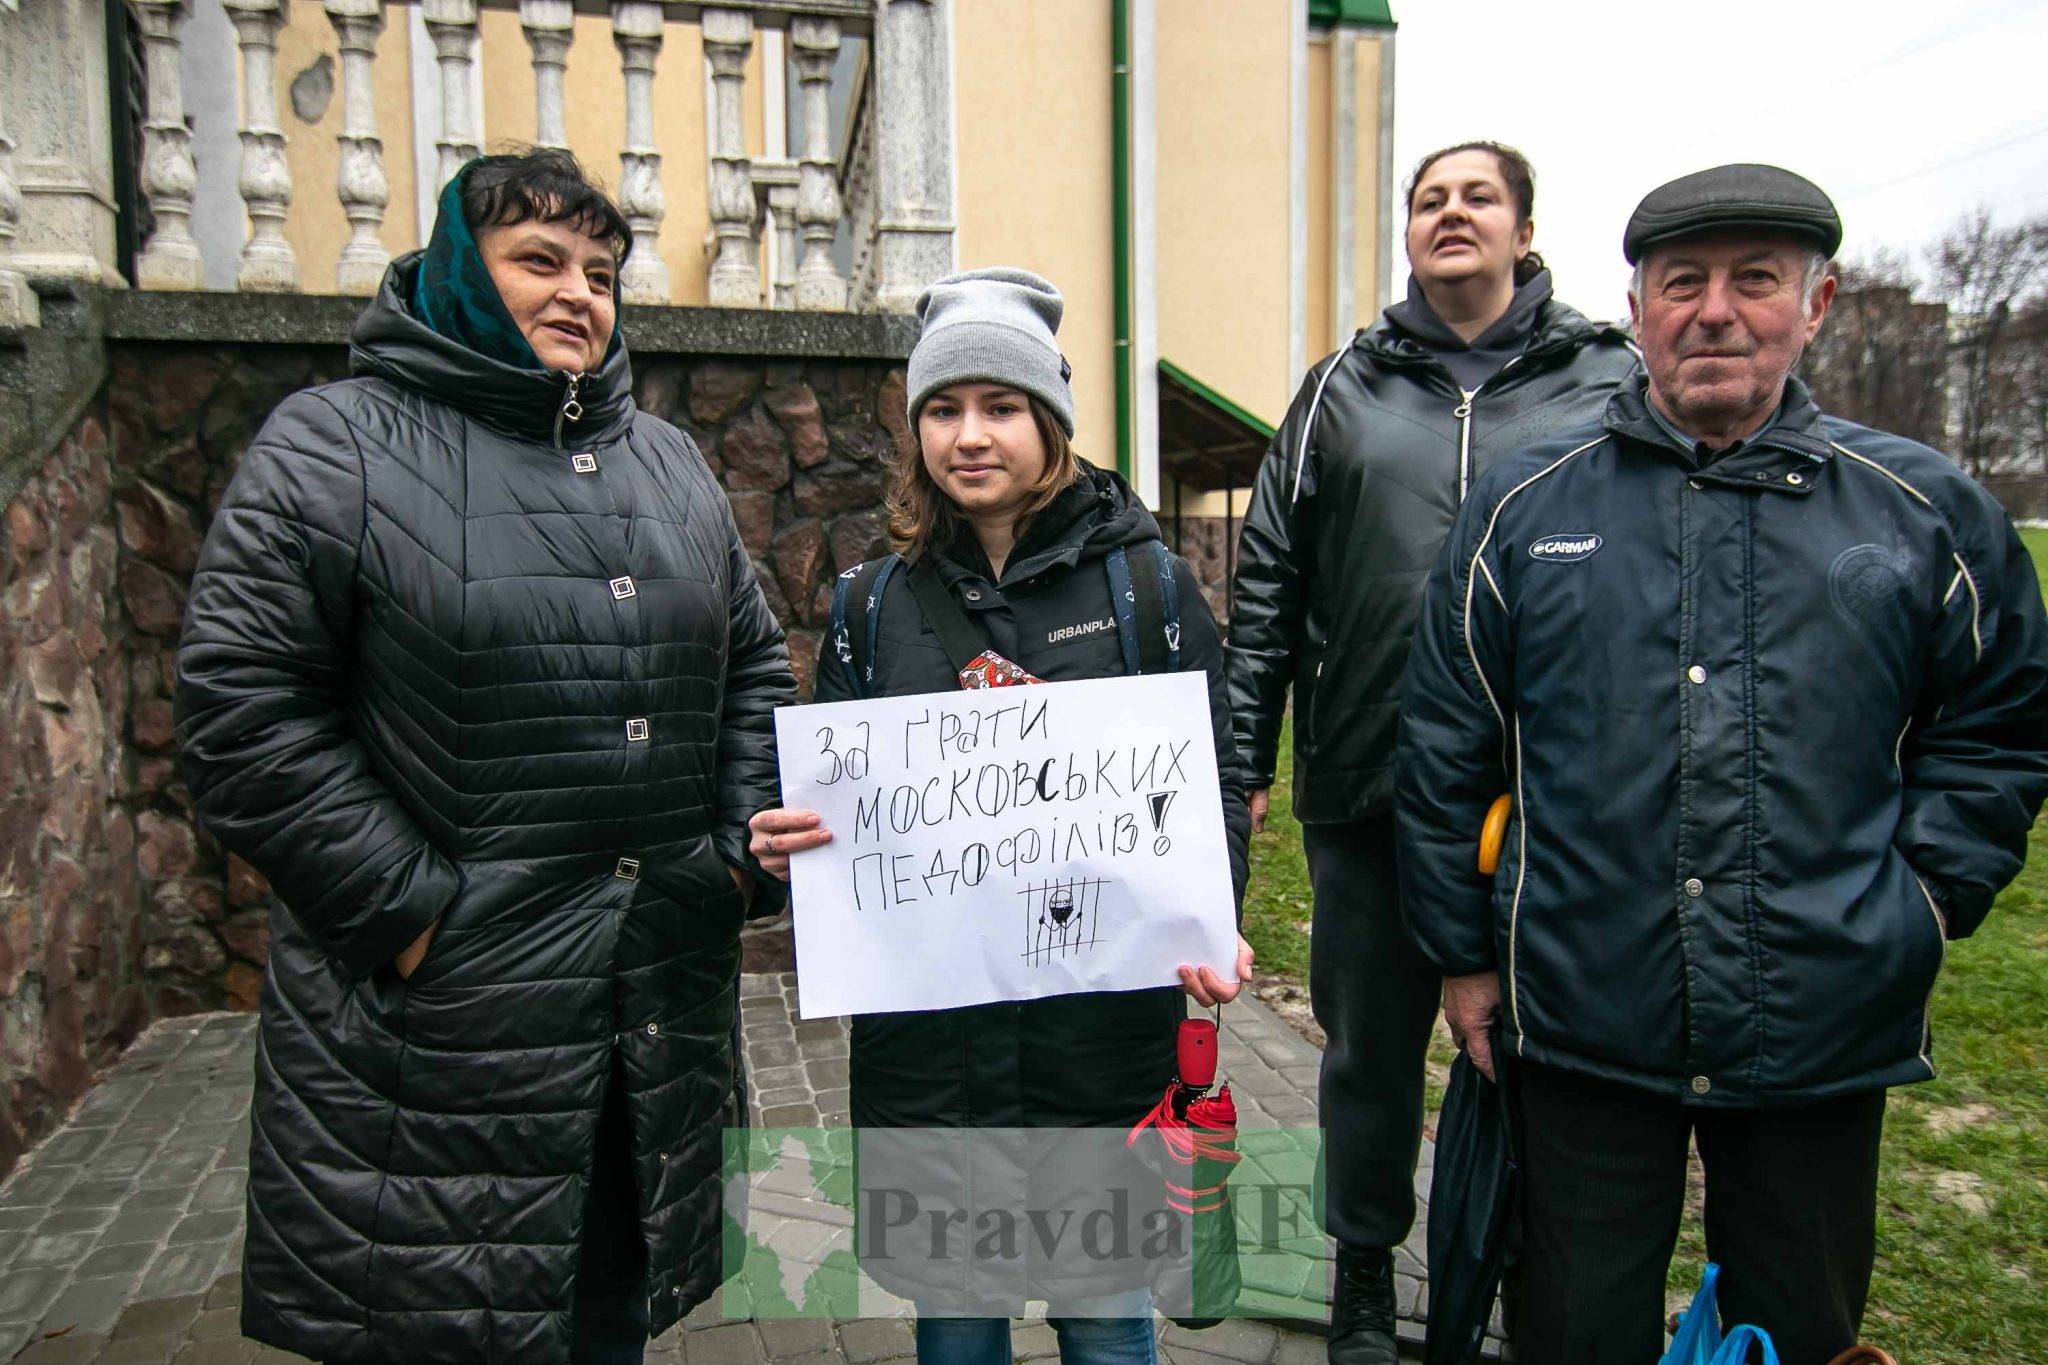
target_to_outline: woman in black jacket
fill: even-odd
[[[1124,675],[1104,561],[1113,549],[1164,555],[1157,524],[1118,475],[1089,466],[1072,452],[1072,396],[1054,338],[1062,301],[1051,285],[1025,271],[988,269],[940,280],[918,303],[923,329],[907,371],[913,446],[898,452],[889,505],[891,540],[913,569],[928,563],[994,652],[1044,682]],[[856,1128],[1128,1128],[1156,1104],[1175,1070],[1174,1031],[1186,1008],[1180,990],[1161,987],[858,1017],[851,1038],[851,1108]],[[848,649],[823,651],[818,701],[950,691],[961,685],[900,571],[883,585],[870,652],[864,614],[849,631]],[[1185,561],[1169,558],[1181,605],[1180,667],[1208,674],[1212,723],[1235,895],[1242,898],[1249,827],[1226,701],[1220,640]],[[1149,1304],[1140,1294],[1127,1317],[1054,1317],[1064,1361],[1140,1365],[1153,1357]],[[972,1365],[1011,1358],[1008,1322],[998,1318],[922,1318],[917,1327],[924,1365]],[[753,851],[765,870],[786,878],[789,856],[830,840],[814,813],[767,810],[753,820]],[[1182,967],[1183,989],[1204,1006],[1232,999],[1250,975],[1251,951],[1240,937],[1237,962],[1224,969]],[[867,565],[851,581],[872,581]]]
[[[1626,337],[1558,302],[1533,243],[1534,172],[1518,151],[1483,141],[1447,148],[1423,158],[1407,190],[1406,248],[1412,271],[1407,297],[1308,374],[1258,473],[1240,539],[1230,651],[1233,714],[1255,828],[1262,827],[1289,690],[1293,690],[1294,814],[1301,821],[1314,898],[1310,987],[1315,1014],[1327,1034],[1318,1107],[1327,1133],[1325,1226],[1338,1243],[1338,1277],[1329,1352],[1334,1365],[1393,1365],[1392,1252],[1413,1224],[1425,1050],[1440,996],[1437,974],[1404,933],[1397,897],[1391,808],[1398,692],[1425,580],[1473,478],[1500,457],[1595,417],[1636,360]]]
[[[294,394],[274,411],[243,459],[209,532],[191,590],[175,693],[183,772],[206,827],[267,876],[276,894],[253,1102],[241,1326],[248,1336],[327,1362],[628,1361],[720,1282],[721,1137],[736,1093],[735,1014],[748,816],[775,796],[772,708],[794,698],[786,651],[720,489],[688,435],[636,409],[611,289],[631,232],[565,152],[474,160],[447,186],[430,246],[396,261],[352,332],[353,379]]]

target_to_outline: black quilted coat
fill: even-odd
[[[568,1358],[573,1292],[600,1102],[616,1057],[626,1085],[655,1333],[707,1296],[720,1278],[720,1128],[738,1079],[732,1046],[742,903],[728,869],[746,865],[744,821],[777,799],[770,710],[794,698],[785,648],[715,480],[688,436],[634,408],[623,345],[569,396],[569,377],[504,367],[425,329],[403,307],[410,258],[398,262],[353,332],[354,379],[298,393],[277,408],[246,455],[209,532],[190,598],[175,698],[185,777],[207,828],[269,877],[278,897],[262,1013],[252,1131],[242,1329],[252,1337],[326,1361],[548,1361]],[[435,920],[440,928],[410,981],[389,961]]]

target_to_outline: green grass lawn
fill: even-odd
[[[2048,1361],[2048,1076],[2048,821],[2036,827],[2028,865],[1974,937],[1952,945],[1932,1003],[1937,1080],[1891,1092],[1880,1179],[1877,1260],[1864,1336],[1915,1365],[1954,1365]],[[1255,837],[1244,933],[1257,950],[1260,972],[1307,983],[1309,897],[1298,829],[1287,800],[1289,746],[1286,742],[1267,833]],[[1695,1206],[1689,1214],[1670,1281],[1675,1295],[1696,1286],[1704,1252]],[[2048,530],[2022,531],[2039,572],[2048,566]],[[1440,1036],[1432,1056],[1431,1106],[1450,1050]]]

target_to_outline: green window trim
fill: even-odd
[[[1390,29],[1397,26],[1391,12],[1390,0],[1308,0],[1308,17],[1311,28],[1329,28],[1338,25]]]

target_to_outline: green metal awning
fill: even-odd
[[[1249,487],[1273,435],[1274,427],[1164,357],[1158,363],[1159,467],[1182,487],[1201,492]]]
[[[1382,28],[1396,28],[1389,0],[1308,0],[1308,16],[1311,27],[1327,28],[1339,25]]]

